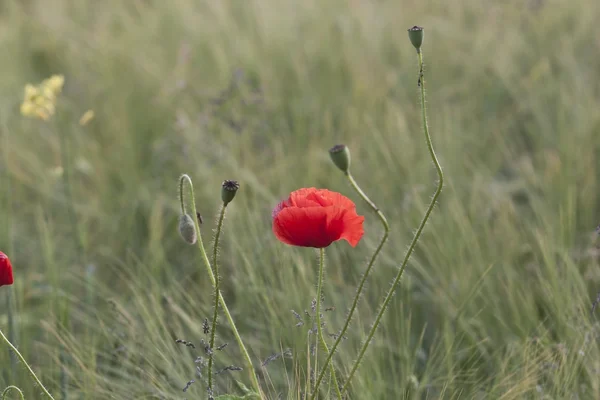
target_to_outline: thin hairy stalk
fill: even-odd
[[[336,350],[350,325],[351,320],[358,304],[362,291],[377,257],[387,240],[389,233],[389,225],[387,220],[383,214],[379,209],[368,197],[362,190],[354,179],[349,171],[345,173],[352,187],[377,215],[384,228],[384,234],[380,242],[372,256],[359,284],[352,304],[345,322],[334,343],[327,357],[316,382],[312,400],[316,394],[320,384],[325,374],[327,366],[329,365]]]
[[[11,390],[18,392],[21,400],[24,400],[24,396],[22,392],[18,387],[14,386],[10,385],[12,386],[9,386],[3,391],[1,395],[0,400],[5,400],[6,398],[6,397]]]
[[[46,396],[50,399],[54,400],[53,396],[51,395],[38,378],[33,371],[22,355],[18,350],[8,339],[0,329],[0,336],[9,347],[23,364],[27,369],[31,377],[39,387]],[[2,396],[6,395],[6,389]]]
[[[384,300],[364,343],[343,387],[342,392],[347,390],[351,381],[363,358],[367,349],[398,286],[407,264],[416,246],[426,224],[430,217],[436,203],[443,188],[444,178],[442,170],[433,147],[429,131],[426,112],[425,85],[423,71],[423,59],[422,52],[418,51],[419,73],[419,84],[421,92],[421,105],[423,129],[426,142],[431,158],[435,166],[438,177],[438,182],[436,190],[421,222],[416,232],[393,283]]]
[[[258,379],[249,354],[243,342],[236,326],[230,312],[220,291],[216,293],[224,313],[228,321],[245,360],[252,381],[253,387],[257,393],[261,393]],[[197,242],[200,253],[208,275],[214,288],[216,285],[216,280],[210,262],[203,244],[201,232],[198,218],[193,218],[198,238]],[[196,217],[197,211],[193,187],[191,179],[186,173],[180,177],[180,199],[183,199],[185,182],[187,182],[192,208],[192,215]]]
[[[214,355],[214,348],[219,305],[219,298],[218,294],[220,290],[220,279],[218,261],[218,248],[220,235],[225,215],[227,205],[225,203],[221,209],[215,235],[213,250],[213,262],[214,274],[216,279],[215,288],[215,295],[214,293],[215,301],[210,336],[209,347],[211,352],[208,363],[208,383],[209,391],[211,394],[213,390],[212,371]]]
[[[324,272],[324,267],[325,249],[320,247],[319,267],[317,291],[316,318],[318,338],[324,350],[329,354],[329,349],[323,334],[321,317],[322,295]],[[334,366],[330,363],[330,371],[332,382],[339,400],[343,399],[337,379]],[[315,385],[311,399],[315,399],[318,392],[318,386]],[[316,361],[315,363],[315,369],[316,367]]]
[[[179,184],[179,197],[181,212],[182,215],[186,214],[187,212],[185,205],[184,191],[185,181],[189,181],[191,186],[191,179],[185,174],[180,177]],[[191,195],[193,192],[193,187],[190,191]],[[191,217],[195,219],[195,216]]]

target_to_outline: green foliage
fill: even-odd
[[[196,374],[196,357],[202,356],[203,321],[212,315],[211,287],[196,250],[179,239],[176,182],[182,172],[192,176],[207,246],[220,203],[219,190],[224,179],[237,179],[242,187],[230,207],[221,240],[222,292],[264,384],[265,398],[300,399],[307,376],[307,325],[298,327],[292,311],[308,310],[316,288],[316,255],[279,244],[271,234],[270,211],[281,198],[298,187],[326,187],[352,197],[367,218],[365,240],[354,250],[340,242],[328,249],[324,305],[337,308],[325,314],[328,333],[340,329],[367,260],[382,235],[378,219],[356,197],[326,153],[331,146],[345,142],[352,150],[352,174],[390,221],[390,238],[373,270],[351,327],[333,360],[343,381],[435,188],[435,175],[421,134],[415,49],[406,38],[408,28],[418,24],[428,31],[424,47],[431,133],[447,180],[445,191],[405,272],[405,276],[350,390],[352,399],[473,398],[600,398],[598,371],[600,326],[589,310],[600,287],[600,271],[594,231],[600,212],[600,150],[599,9],[593,0],[554,3],[550,1],[459,2],[222,0],[127,1],[5,0],[0,11],[0,141],[0,248],[12,258],[16,285],[0,292],[0,323],[51,393],[74,399],[205,398],[205,384]],[[39,82],[53,74],[64,74],[65,85],[50,123],[21,117],[24,84]],[[40,397],[26,370],[0,346],[0,389],[13,384],[23,389],[26,400]],[[230,343],[215,357],[215,370],[244,363],[227,322],[221,317],[216,344]],[[234,380],[250,385],[246,372],[226,371],[216,376],[216,395],[241,392]],[[83,127],[77,121],[90,108],[96,117]],[[261,367],[261,362],[290,348],[293,352]],[[65,161],[70,163],[71,194],[65,188]],[[8,306],[13,310],[14,326],[8,333]],[[197,349],[174,343],[177,338],[193,342]],[[74,204],[75,225],[68,206]]]

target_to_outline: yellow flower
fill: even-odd
[[[24,95],[25,101],[32,101],[37,95],[38,97],[38,89],[34,86],[30,84],[27,84],[25,87],[25,97]]]
[[[41,107],[45,105],[48,101],[48,100],[46,97],[42,96],[38,96],[34,98],[33,103],[36,105]]]
[[[43,120],[46,121],[50,118],[51,114],[46,110],[42,108],[38,108],[35,113],[37,116],[38,117]]]
[[[33,102],[29,101],[24,101],[21,105],[20,111],[23,116],[31,117],[36,115],[35,112],[36,106]]]
[[[46,99],[50,101],[55,101],[57,93],[49,87],[47,86],[41,86],[42,96]]]
[[[54,75],[49,78],[50,79],[45,80],[42,82],[42,86],[44,86],[51,90],[55,95],[61,93],[64,83],[64,76],[62,75]]]
[[[55,112],[55,104],[51,102],[48,102],[44,104],[43,108],[51,115],[53,115]]]
[[[37,86],[30,84],[26,84],[24,92],[24,100],[20,108],[22,116],[38,118],[44,120],[48,120],[55,112],[57,99],[57,95],[60,94],[64,85],[64,75],[53,75]]]
[[[93,110],[88,110],[82,115],[79,121],[79,123],[81,126],[85,126],[86,125],[94,118],[95,114]]]

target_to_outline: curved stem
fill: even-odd
[[[326,352],[329,353],[329,349],[324,337],[323,333],[321,317],[322,293],[324,274],[324,259],[325,249],[320,247],[319,267],[318,280],[317,293],[316,316],[317,328],[319,341]],[[342,400],[342,396],[333,364],[330,364],[330,372],[333,383],[338,399]],[[318,386],[315,386],[311,399],[315,398],[318,392]],[[322,369],[325,370],[325,365]]]
[[[182,215],[187,213],[186,212],[184,194],[184,185],[187,179],[189,181],[191,186],[191,181],[188,175],[184,174],[180,177],[179,184],[179,196],[181,212]],[[194,218],[195,216],[191,217]],[[193,188],[192,191],[193,193]]]
[[[215,299],[214,310],[210,335],[209,347],[211,352],[208,363],[208,383],[209,391],[211,394],[213,389],[212,374],[212,370],[214,354],[214,347],[219,305],[219,298],[218,294],[220,290],[220,278],[218,264],[218,246],[227,204],[223,204],[220,214],[216,230],[213,249],[213,267],[216,280],[215,287],[215,291],[214,295]]]
[[[352,318],[355,311],[365,284],[377,257],[387,240],[389,233],[389,225],[387,220],[383,214],[379,209],[368,197],[361,189],[352,176],[349,171],[346,174],[350,184],[359,195],[377,215],[384,228],[384,234],[378,246],[372,256],[359,284],[351,307],[344,324],[326,359],[315,385],[315,391],[310,400],[314,400],[318,388],[324,377],[326,369],[330,362],[346,332],[349,327]]]
[[[18,350],[8,339],[0,329],[0,336],[4,341],[16,355],[27,369],[31,377],[41,389],[44,394],[50,399],[54,400],[53,396],[51,395],[38,378],[33,371],[22,355]],[[3,396],[8,392],[5,389]]]
[[[253,386],[257,393],[260,393],[260,386],[249,354],[241,338],[230,312],[220,291],[217,294],[217,295],[224,313],[228,321],[245,360],[253,385]],[[197,218],[193,218],[198,238],[197,244],[208,275],[214,288],[216,284],[216,280],[212,270],[210,262],[203,244],[199,222]],[[184,181],[188,183],[189,195],[191,199],[192,210],[194,217],[197,213],[192,181],[190,177],[186,174],[183,174],[180,180],[180,197],[183,198]]]
[[[12,386],[8,386],[2,393],[0,397],[0,400],[5,400],[7,395],[8,395],[9,391],[13,390],[18,392],[21,400],[24,400],[24,396],[20,388],[10,385]]]
[[[383,302],[373,325],[370,330],[350,373],[347,380],[342,389],[342,393],[346,391],[369,345],[398,286],[407,264],[415,248],[417,243],[438,199],[443,187],[444,179],[443,173],[432,144],[427,121],[425,93],[423,73],[423,59],[422,52],[418,52],[418,56],[421,94],[421,104],[423,128],[426,143],[432,160],[435,166],[438,177],[438,182],[437,187],[432,199],[418,228],[397,274]]]

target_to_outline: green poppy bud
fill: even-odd
[[[223,182],[222,186],[221,195],[224,205],[226,205],[232,201],[235,196],[236,193],[240,186],[238,182],[236,181],[231,180],[227,180]]]
[[[191,216],[187,214],[182,214],[179,219],[179,232],[181,236],[187,243],[192,245],[196,243],[197,239],[197,236],[194,222]]]
[[[417,52],[420,52],[424,36],[424,28],[416,25],[409,29],[408,28],[408,32],[409,38],[414,47],[416,48]]]
[[[350,151],[346,145],[341,144],[333,147],[329,150],[330,157],[335,165],[341,170],[345,173],[348,173],[350,166],[351,162]]]

